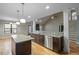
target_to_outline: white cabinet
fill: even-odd
[[[45,34],[45,40],[44,44],[45,42],[45,47],[49,48],[49,49],[53,50],[53,40],[51,36],[46,36]]]

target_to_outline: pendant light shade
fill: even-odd
[[[22,4],[22,16],[20,20],[20,23],[26,23],[26,20],[22,17],[24,17],[24,3],[20,3]]]
[[[26,20],[24,19],[20,19],[20,23],[26,23]]]
[[[20,25],[20,22],[16,22],[17,25]]]
[[[9,23],[12,24],[12,22]]]
[[[20,19],[19,16],[19,10],[17,10],[17,18],[19,21],[16,22],[17,25],[20,25],[20,20],[18,19]]]

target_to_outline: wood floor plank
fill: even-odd
[[[70,44],[70,53],[68,54],[73,55],[79,55],[79,47],[77,45],[76,41],[71,41]]]
[[[48,49],[36,43],[32,42],[32,55],[59,55],[59,54]]]

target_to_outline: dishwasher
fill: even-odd
[[[45,47],[49,49],[53,50],[53,40],[52,36],[49,36],[45,35]]]

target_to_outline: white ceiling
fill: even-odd
[[[75,3],[25,3],[24,6],[24,17],[27,21],[40,18],[43,17],[56,13],[66,9],[73,8],[79,8],[79,4]],[[15,18],[19,18],[17,16],[17,10],[20,10],[19,16],[21,16],[21,4],[19,3],[0,3],[0,19],[3,20],[7,20],[14,21],[12,20],[16,21],[17,19]],[[46,6],[49,5],[50,7],[50,9],[48,10],[45,9],[45,5]],[[28,20],[28,16],[31,16],[30,20],[29,18]]]

